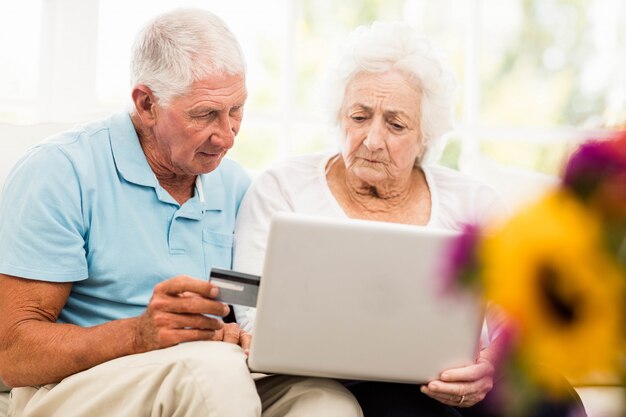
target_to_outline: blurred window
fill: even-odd
[[[175,5],[207,8],[223,18],[239,38],[247,59],[249,96],[244,123],[232,156],[249,168],[261,169],[277,158],[335,146],[325,124],[323,108],[324,75],[332,56],[352,29],[375,20],[405,20],[432,38],[446,53],[457,74],[461,85],[457,111],[458,130],[452,134],[443,162],[455,166],[459,155],[485,154],[503,163],[553,173],[557,171],[563,156],[577,138],[576,128],[597,127],[626,108],[626,2],[619,0],[439,0],[279,0],[257,1],[179,0]],[[25,0],[0,3],[0,123],[23,123],[88,120],[130,106],[128,61],[131,42],[142,22],[172,7],[170,0]]]

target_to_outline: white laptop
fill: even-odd
[[[446,294],[441,289],[440,269],[451,241],[459,234],[445,230],[370,221],[329,219],[281,212],[274,218],[271,226],[257,304],[256,322],[248,364],[252,370],[260,372],[315,376],[348,379],[406,382],[423,382],[437,378],[441,370],[473,363],[477,355],[484,308],[478,298],[469,294]]]

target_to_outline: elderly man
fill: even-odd
[[[132,53],[133,109],[49,139],[25,154],[8,178],[0,211],[0,377],[13,388],[9,409],[10,416],[260,416],[357,416],[362,414],[353,397],[335,381],[280,376],[252,379],[244,352],[250,337],[235,324],[224,324],[222,318],[230,312],[228,306],[214,300],[219,290],[206,281],[211,267],[230,267],[235,217],[250,180],[238,165],[224,158],[240,128],[246,95],[243,53],[233,35],[219,18],[202,10],[178,10],[157,17],[140,32]]]

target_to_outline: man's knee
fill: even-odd
[[[159,368],[154,370],[163,376],[155,378],[161,384],[158,388],[164,398],[175,403],[175,408],[190,403],[196,403],[197,411],[204,409],[209,415],[228,416],[260,416],[261,404],[254,383],[247,368],[245,356],[240,348],[231,344],[219,342],[193,342],[158,351],[148,353],[149,358],[141,358],[142,363],[151,362]]]
[[[217,399],[222,402],[231,402],[241,407],[248,407],[258,411],[259,416],[261,407],[254,382],[251,377],[246,361],[246,357],[241,348],[232,344],[220,342],[193,342],[178,346],[174,355],[174,359],[179,359],[193,378],[192,383],[212,397],[211,403]],[[251,415],[246,412],[239,415]]]

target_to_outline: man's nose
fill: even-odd
[[[233,146],[236,133],[235,127],[232,122],[230,116],[224,116],[219,118],[218,123],[217,130],[212,134],[211,139],[211,143],[219,146],[225,149],[229,149]]]
[[[384,121],[379,119],[375,118],[370,125],[366,133],[366,136],[363,142],[367,149],[371,151],[375,151],[383,148],[385,139],[385,128]]]

